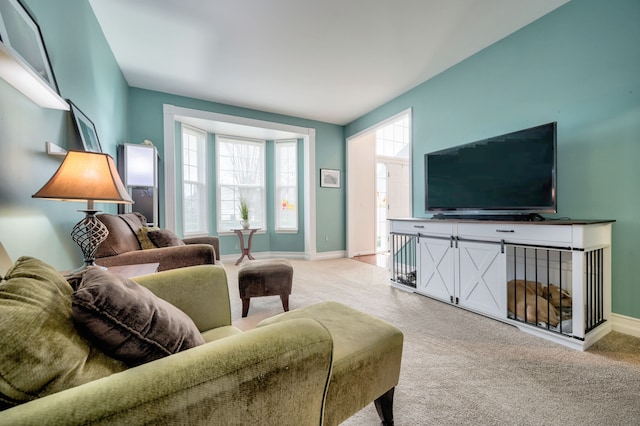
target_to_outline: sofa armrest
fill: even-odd
[[[332,341],[327,329],[311,319],[301,319],[263,327],[203,345],[70,389],[53,394],[3,411],[0,417],[0,425],[86,424],[321,424],[324,394],[329,376],[332,353]]]
[[[190,266],[216,263],[214,247],[207,244],[189,244],[191,245],[167,247],[143,250],[136,250],[127,252],[112,256],[104,257],[96,259],[97,264],[108,267],[112,266],[127,265],[145,263],[159,263],[158,271],[162,271]]]
[[[204,236],[202,237],[196,237],[184,238],[183,241],[186,244],[208,244],[213,246],[216,256],[216,260],[220,260],[220,247],[219,238],[215,236]]]
[[[201,265],[171,270],[133,278],[138,283],[146,287],[156,295],[182,310],[192,319],[201,332],[219,327],[231,325],[231,312],[229,294],[226,272],[222,266],[206,265]]]

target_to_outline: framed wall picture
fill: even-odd
[[[98,152],[102,152],[95,126],[93,122],[72,102],[68,100],[76,127],[78,133],[82,142],[85,151]]]
[[[320,169],[320,186],[323,187],[336,188],[340,188],[340,171],[332,169]]]
[[[2,0],[0,3],[0,41],[20,56],[34,72],[40,76],[55,92],[59,94],[57,84],[51,66],[39,26],[24,5],[18,0]]]

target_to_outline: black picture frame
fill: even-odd
[[[96,152],[102,153],[102,150],[94,123],[70,100],[67,100],[70,106],[71,113],[75,123],[77,132],[83,145],[85,151]]]
[[[14,52],[49,86],[59,95],[59,91],[40,28],[30,11],[25,6],[20,0],[2,0],[0,3],[0,41]]]
[[[336,188],[340,188],[341,184],[340,175],[340,170],[330,169],[324,169],[320,168],[320,187]]]

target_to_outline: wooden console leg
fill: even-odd
[[[394,426],[393,411],[393,399],[395,387],[391,389],[381,396],[374,401],[375,406],[379,416],[384,426]]]
[[[280,296],[282,303],[283,309],[285,312],[289,311],[289,295],[287,294],[282,294],[284,295],[280,295]]]
[[[250,298],[243,298],[242,301],[242,316],[243,318],[247,316],[249,308],[250,302]]]

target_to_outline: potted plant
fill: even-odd
[[[245,199],[242,196],[240,199],[240,204],[239,208],[240,212],[241,222],[240,222],[243,228],[245,229],[249,228],[250,225],[249,220],[249,211],[248,206]]]

